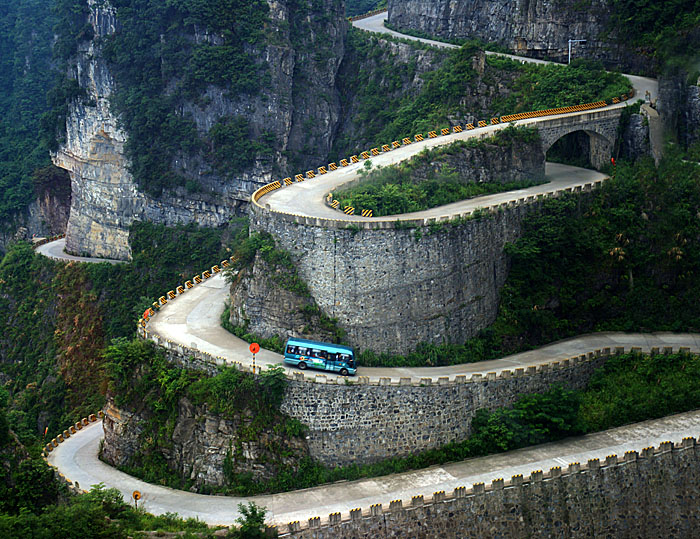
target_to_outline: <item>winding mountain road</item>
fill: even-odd
[[[452,217],[472,211],[478,207],[487,207],[529,196],[535,196],[569,188],[576,188],[606,177],[596,171],[547,163],[546,175],[549,183],[518,191],[495,194],[400,216],[366,217],[345,214],[341,211],[332,209],[325,204],[325,197],[335,189],[358,178],[359,172],[364,169],[366,161],[361,161],[306,181],[300,182],[270,192],[253,201],[256,205],[272,211],[306,217],[352,221],[393,222],[397,220],[405,220]],[[497,131],[511,124],[498,124],[410,143],[370,158],[372,167],[385,167],[399,163],[426,149],[447,145],[458,141],[491,136]],[[419,41],[437,46],[453,48],[458,46],[402,35],[383,26],[388,14],[382,13],[353,23],[357,27],[361,29]],[[658,92],[658,81],[649,78],[626,75],[631,80],[637,98],[649,94],[654,101]],[[549,121],[551,116],[519,120],[514,123],[520,126],[531,126],[543,121]],[[488,53],[511,58],[519,61],[544,64],[549,62],[499,53]],[[626,107],[629,102],[619,102],[596,110],[614,110]],[[557,115],[558,119],[590,114],[591,110]]]
[[[408,506],[413,495],[429,495],[437,491],[451,492],[455,488],[481,482],[488,483],[497,478],[509,479],[516,474],[527,476],[534,470],[547,470],[556,466],[564,468],[572,462],[586,463],[588,459],[603,459],[612,454],[622,455],[626,452],[659,445],[666,440],[680,441],[683,437],[700,435],[700,411],[627,426],[603,432],[500,454],[432,467],[422,470],[350,482],[344,481],[318,487],[285,493],[245,498],[201,495],[146,483],[119,471],[98,459],[99,445],[103,435],[101,422],[94,423],[68,439],[49,455],[48,461],[67,477],[86,489],[91,485],[100,483],[116,488],[130,501],[133,490],[138,490],[142,495],[139,505],[153,514],[178,513],[184,517],[195,517],[210,524],[231,524],[239,515],[237,503],[252,501],[268,509],[267,522],[280,525],[319,516],[325,522],[331,513],[339,512],[347,519],[350,509],[367,507],[378,502],[387,507],[392,500],[402,499]]]
[[[57,240],[47,243],[41,245],[36,248],[36,252],[49,258],[66,261],[93,263],[104,263],[117,264],[124,263],[124,261],[119,260],[77,256],[71,255],[65,252],[66,238],[62,238]]]
[[[395,475],[352,482],[342,482],[294,492],[250,498],[206,496],[145,483],[116,470],[98,460],[99,445],[103,435],[101,423],[95,423],[67,439],[48,455],[48,461],[67,477],[86,489],[97,483],[118,488],[128,500],[135,489],[142,493],[141,506],[154,513],[176,512],[185,517],[196,517],[211,524],[231,524],[238,515],[237,503],[251,500],[268,508],[268,522],[280,524],[340,512],[346,518],[350,509],[401,499],[407,502],[413,496],[443,490],[448,492],[457,487],[530,472],[606,456],[657,445],[666,440],[680,441],[683,437],[700,434],[700,412],[692,412],[541,446]],[[151,319],[148,330],[168,340],[224,358],[228,362],[251,363],[249,345],[220,328],[220,318],[227,296],[227,284],[220,273],[170,301]],[[603,348],[638,347],[646,351],[656,347],[686,347],[700,353],[700,335],[662,333],[642,334],[601,333],[578,337],[493,361],[448,367],[422,368],[359,368],[358,375],[372,378],[439,377],[493,372],[557,361]],[[362,217],[346,216],[325,206],[324,197],[331,190],[353,179],[363,165],[359,163],[311,181],[297,183],[261,198],[259,204],[272,210],[316,217],[362,221]],[[467,212],[477,208],[601,180],[603,176],[597,172],[558,165],[547,164],[547,175],[551,183],[518,192],[505,193],[459,203],[400,218],[439,217]],[[471,132],[460,133],[409,145],[373,158],[372,164],[385,166],[407,158],[427,147],[492,133],[498,125]],[[386,13],[354,23],[357,27],[372,31],[392,33],[383,26]],[[654,98],[657,92],[656,81],[630,76],[639,96],[648,90]],[[263,350],[258,354],[257,365],[282,364],[281,355]],[[57,254],[55,249],[47,248],[46,255]],[[436,41],[436,46],[450,46]],[[527,124],[538,120],[517,122]]]

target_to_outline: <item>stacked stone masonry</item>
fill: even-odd
[[[359,350],[367,349],[379,352],[409,353],[421,342],[463,342],[493,322],[497,313],[499,291],[507,277],[508,259],[503,249],[505,244],[519,238],[522,221],[531,209],[541,203],[542,198],[530,197],[491,208],[478,218],[471,214],[436,219],[394,222],[386,221],[359,221],[355,223],[305,217],[270,211],[251,204],[251,230],[271,233],[281,248],[290,253],[297,264],[297,269],[315,302],[327,316],[338,319],[338,323],[347,333],[348,341]],[[590,184],[578,192],[587,192],[600,183]],[[254,322],[249,328],[257,333],[259,328]],[[261,321],[259,327],[270,327]]]
[[[359,377],[355,380],[334,378],[319,374],[306,375],[296,372],[291,378],[282,406],[283,411],[308,426],[308,445],[311,457],[330,466],[373,461],[439,447],[453,441],[465,439],[470,434],[471,421],[476,411],[483,408],[491,410],[511,405],[519,395],[545,391],[553,384],[562,384],[565,388],[579,389],[584,387],[595,370],[603,365],[609,355],[625,353],[623,348],[609,349],[605,348],[581,356],[523,369],[509,370],[481,375],[415,379],[407,378],[400,379]],[[169,359],[178,364],[211,373],[226,361],[163,339],[152,333],[140,334],[166,349]],[[672,353],[672,348],[652,349],[652,353]],[[637,347],[629,352],[642,352]]]
[[[376,503],[368,508],[351,510],[349,519],[342,520],[338,512],[325,519],[314,517],[303,523],[297,522],[278,528],[279,536],[298,539],[347,539],[359,537],[466,538],[500,537],[507,538],[534,537],[556,537],[567,538],[600,537],[630,538],[647,537],[696,537],[700,521],[700,450],[694,438],[686,438],[678,445],[668,442],[654,448],[628,452],[623,456],[612,455],[602,462],[595,458],[584,464],[573,463],[564,469],[557,467],[546,472],[533,471],[529,477],[515,476],[508,480],[496,479],[490,485],[476,484],[471,488],[459,487],[451,493],[437,492],[429,500],[417,495],[411,500],[392,502],[388,508]]]

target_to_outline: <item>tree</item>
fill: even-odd
[[[252,501],[246,506],[241,503],[237,505],[241,515],[235,521],[241,525],[237,528],[233,527],[229,532],[228,537],[236,539],[254,539],[272,537],[276,537],[277,534],[271,535],[266,530],[265,522],[266,509],[257,505]]]

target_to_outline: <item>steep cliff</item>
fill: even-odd
[[[60,234],[65,231],[69,216],[71,203],[70,178],[66,172],[53,166],[49,166],[35,171],[32,177],[33,182],[34,198],[27,208],[22,212],[15,213],[12,218],[5,221],[4,226],[0,227],[0,251],[4,251],[10,241],[21,239],[28,240],[34,237],[43,237]]]
[[[664,127],[667,132],[677,134],[678,140],[685,146],[689,146],[700,139],[700,77],[693,79],[685,70],[680,70],[659,76],[659,92],[656,107],[663,122]]]
[[[156,452],[167,464],[167,470],[182,481],[180,487],[190,483],[195,491],[228,486],[236,476],[250,475],[253,481],[269,480],[285,467],[298,465],[298,458],[307,452],[305,445],[301,439],[288,438],[271,427],[251,438],[245,434],[252,432],[254,412],[250,410],[239,418],[229,418],[210,412],[207,405],[194,406],[187,398],[181,398],[177,404],[177,412],[172,423],[166,425],[170,436],[160,448],[155,441],[157,437],[150,427],[153,416],[148,409],[141,407],[117,408],[111,400],[105,408],[104,430],[105,439],[101,456],[106,462],[119,467],[138,468],[145,456]],[[284,448],[285,452],[280,456],[279,448]]]
[[[257,254],[251,264],[240,271],[232,284],[230,292],[231,304],[229,320],[234,327],[239,327],[251,331],[257,336],[264,338],[296,336],[314,340],[334,342],[340,336],[336,322],[323,315],[305,285],[299,277],[290,259],[288,265],[274,264],[269,257]]]
[[[601,60],[605,63],[621,70],[648,71],[653,65],[650,59],[637,51],[619,43],[615,31],[610,32],[612,11],[611,2],[604,0],[594,0],[583,2],[576,0],[565,0],[554,2],[543,0],[520,0],[509,2],[498,0],[473,0],[456,2],[448,0],[389,0],[389,23],[401,29],[408,29],[450,39],[477,39],[489,43],[497,43],[523,55],[567,61],[569,39],[585,39],[586,43],[576,43],[572,52],[576,58],[582,56]]]
[[[242,211],[251,192],[277,174],[298,172],[295,168],[322,161],[329,150],[339,108],[334,82],[342,53],[346,26],[340,1],[327,0],[312,6],[292,0],[270,1],[260,42],[234,45],[259,61],[255,92],[244,87],[233,66],[226,82],[211,75],[215,63],[235,49],[226,49],[225,31],[211,32],[206,26],[183,23],[160,35],[161,46],[152,44],[164,63],[160,83],[166,99],[148,102],[147,91],[132,83],[123,61],[124,45],[135,23],[120,9],[130,2],[119,2],[120,10],[103,1],[87,0],[93,39],[79,43],[69,71],[86,94],[72,102],[66,124],[66,140],[54,157],[54,162],[71,173],[73,198],[67,233],[67,251],[114,258],[129,258],[128,225],[138,219],[169,225],[190,222],[212,227],[220,226]],[[173,65],[169,67],[167,53],[183,46],[200,65],[188,64],[187,68],[197,72],[197,84],[182,90],[189,80]],[[138,122],[151,112],[156,115],[150,125]]]
[[[308,453],[303,425],[280,412],[287,383],[282,370],[268,370],[256,376],[243,373],[234,368],[220,369],[206,377],[197,371],[180,368],[170,363],[161,352],[146,342],[136,342],[116,344],[108,350],[110,382],[104,422],[105,439],[101,457],[112,465],[126,468],[133,475],[179,488],[189,488],[209,491],[218,487],[243,494],[242,488],[251,482],[264,482],[278,474],[297,470]]]

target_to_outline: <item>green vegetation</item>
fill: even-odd
[[[475,70],[475,57],[485,46],[477,41],[466,42],[458,49],[445,50],[414,43],[406,45],[415,49],[426,48],[433,57],[431,63],[434,68],[419,75],[422,85],[414,84],[420,69],[415,59],[405,63],[387,48],[385,39],[352,28],[348,34],[346,58],[338,76],[342,102],[352,103],[352,123],[358,132],[348,133],[335,142],[331,157],[336,159],[345,153],[379,146],[404,137],[440,129],[453,123],[450,118],[488,118],[512,113],[585,103],[613,98],[631,90],[631,83],[619,74],[605,72],[600,64],[584,61],[572,62],[571,66],[528,64],[524,65],[504,57],[487,56],[483,74]],[[497,98],[484,109],[482,100],[470,93],[475,84],[486,85],[496,95],[502,95],[504,87],[509,88],[505,95]]]
[[[501,293],[498,317],[491,326],[465,344],[422,345],[409,356],[392,356],[363,353],[360,358],[361,365],[413,366],[457,364],[495,358],[575,335],[598,331],[697,331],[700,326],[700,305],[697,301],[700,291],[700,250],[695,239],[700,236],[700,223],[696,217],[700,209],[700,166],[682,161],[684,156],[677,152],[668,156],[657,171],[650,159],[642,159],[633,164],[618,163],[615,178],[607,181],[599,192],[581,199],[575,196],[545,201],[542,211],[530,215],[524,222],[522,238],[505,248],[511,258],[510,273]]]
[[[69,498],[66,502],[55,505],[48,505],[37,511],[22,511],[15,515],[0,514],[0,535],[10,538],[29,537],[37,538],[52,537],[76,537],[89,532],[90,537],[107,539],[127,537],[144,531],[175,532],[184,532],[186,537],[193,537],[214,538],[213,530],[204,523],[193,518],[184,520],[171,513],[160,516],[154,516],[132,507],[124,502],[121,495],[117,489],[106,489],[101,485],[92,487],[89,493]],[[53,478],[45,478],[50,485]],[[43,487],[46,483],[37,486]],[[52,476],[52,471],[47,468]]]
[[[255,442],[268,462],[279,463],[300,457],[289,443],[280,444],[274,435],[298,439],[305,431],[299,422],[284,415],[279,410],[287,383],[284,371],[281,367],[272,367],[257,376],[241,372],[234,367],[222,368],[216,376],[204,376],[201,372],[176,367],[166,360],[164,352],[149,342],[122,339],[115,341],[106,351],[109,392],[113,395],[117,406],[138,407],[143,410],[142,438],[139,442],[140,451],[123,470],[147,481],[189,490],[192,485],[190,478],[183,478],[168,467],[164,452],[173,446],[173,434],[183,400],[233,423],[235,430],[235,443],[224,464],[224,473],[228,484],[218,489],[206,485],[200,489],[204,492],[218,491],[242,496],[256,486],[252,473],[236,473],[235,462],[244,461],[243,443]]]
[[[506,97],[497,98],[490,104],[497,115],[502,115],[574,105],[612,99],[630,91],[632,86],[628,79],[618,73],[606,72],[601,63],[580,59],[574,60],[567,66],[552,64],[547,65],[527,63],[523,64],[505,57],[489,55],[485,61],[492,67],[500,70],[517,72],[518,76],[511,86],[512,93]]]
[[[339,200],[341,209],[348,206],[360,209],[372,209],[375,216],[395,215],[423,210],[483,195],[524,188],[544,183],[544,179],[536,178],[504,183],[498,181],[482,182],[466,181],[452,165],[456,160],[449,161],[451,155],[461,160],[465,150],[476,149],[484,151],[496,150],[505,146],[532,144],[540,139],[536,129],[508,127],[487,139],[469,139],[433,149],[427,149],[416,156],[398,165],[368,171],[361,171],[364,175],[362,182],[346,190],[337,191],[334,196]]]
[[[307,302],[300,310],[306,324],[303,333],[308,334],[318,330],[328,336],[323,339],[336,343],[344,342],[345,331],[338,326],[337,319],[329,317],[321,312],[320,308],[314,303],[307,285],[299,275],[296,267],[289,253],[276,247],[274,238],[268,233],[257,233],[249,235],[249,227],[245,226],[239,230],[234,242],[236,246],[234,252],[235,263],[225,272],[228,281],[232,282],[238,278],[239,272],[251,268],[257,254],[266,265],[270,276],[270,283],[288,291]],[[243,325],[233,326],[230,321],[230,306],[227,306],[222,314],[221,325],[228,331],[248,342],[256,342],[265,348],[282,354],[286,337],[277,335],[270,338],[263,338],[249,332],[247,319]]]
[[[195,520],[184,521],[171,514],[157,518],[127,506],[116,491],[98,488],[86,495],[68,498],[65,488],[55,481],[53,472],[39,456],[45,426],[49,440],[70,424],[103,406],[108,370],[134,368],[142,358],[143,347],[150,354],[150,344],[122,340],[133,335],[136,317],[159,295],[212,264],[212,252],[226,257],[222,244],[225,231],[202,229],[192,225],[173,229],[137,222],[131,230],[132,263],[118,265],[98,264],[65,265],[35,254],[28,243],[13,244],[0,264],[0,354],[5,360],[0,365],[4,387],[0,387],[0,536],[9,537],[75,536],[69,530],[94,528],[96,537],[123,537],[147,530],[178,531],[210,538],[214,532]],[[260,424],[268,424],[264,411],[279,406],[285,380],[279,372],[269,370],[249,392],[242,374],[228,371],[212,381],[186,378],[164,369],[160,381],[169,392],[158,403],[171,402],[181,380],[192,381],[188,385],[195,403],[209,402],[221,413],[230,413],[231,402],[259,404]],[[230,531],[232,537],[254,537],[260,510],[247,507],[242,529]],[[283,424],[286,433],[300,433],[300,425],[293,421]],[[106,342],[119,336],[116,346],[105,352]],[[233,387],[245,393],[231,398]],[[158,383],[154,381],[152,390],[158,391]]]
[[[113,105],[122,118],[129,137],[125,148],[136,180],[144,191],[158,195],[163,188],[185,184],[185,180],[172,168],[173,157],[208,152],[216,169],[236,173],[249,166],[259,150],[264,150],[266,146],[253,140],[247,121],[242,117],[221,118],[212,128],[206,137],[197,131],[193,118],[179,111],[187,100],[204,105],[201,95],[208,85],[214,85],[233,95],[257,93],[269,78],[256,52],[264,40],[263,28],[267,21],[268,4],[261,0],[217,0],[213,2],[186,0],[166,3],[154,0],[117,0],[112,3],[116,7],[121,30],[104,40],[104,53],[109,62],[117,83],[117,89],[112,98]],[[195,28],[220,36],[221,40],[194,40]]]
[[[26,208],[34,194],[32,178],[35,171],[50,164],[47,136],[42,137],[41,118],[49,109],[45,95],[56,83],[56,72],[52,65],[51,47],[53,36],[52,27],[56,20],[55,16],[47,7],[47,3],[41,0],[0,0],[0,221],[5,221],[14,214]]]
[[[609,25],[609,31],[617,35],[621,42],[651,49],[661,60],[679,53],[683,55],[693,54],[693,48],[688,48],[688,41],[700,25],[700,5],[694,0],[674,0],[662,2],[655,2],[651,0],[611,0],[611,17]]]
[[[364,14],[379,9],[387,8],[387,0],[348,0],[346,3],[346,12],[347,16],[351,17]]]
[[[371,464],[329,468],[305,459],[299,471],[283,470],[271,481],[260,485],[246,494],[307,488],[323,483],[364,478],[403,472],[558,440],[571,436],[592,432],[700,408],[700,357],[681,354],[658,356],[627,355],[610,357],[605,365],[596,371],[585,390],[569,390],[556,385],[541,394],[530,394],[519,397],[511,407],[489,411],[484,409],[477,411],[472,422],[472,434],[468,439],[405,457],[393,458]]]
[[[171,229],[147,223],[135,223],[131,229],[132,263],[118,265],[100,264],[65,265],[35,254],[29,244],[19,243],[11,246],[0,264],[0,354],[4,359],[0,367],[10,398],[7,410],[7,417],[11,427],[24,444],[40,444],[46,426],[49,440],[70,424],[101,407],[104,401],[105,381],[101,356],[103,348],[114,338],[134,335],[136,320],[156,298],[210,266],[213,257],[227,257],[222,245],[223,231],[206,229],[191,225]]]
[[[276,285],[301,297],[310,297],[310,293],[306,284],[298,274],[296,267],[289,253],[276,247],[274,238],[268,233],[258,233],[248,235],[248,228],[244,227],[237,237],[236,244],[233,254],[235,262],[226,273],[230,280],[234,271],[238,271],[244,268],[251,267],[257,253],[267,265],[274,277],[274,281]]]
[[[285,341],[284,339],[276,335],[270,338],[264,338],[252,333],[248,332],[248,320],[243,326],[233,326],[230,321],[230,305],[227,304],[221,316],[221,326],[225,329],[239,338],[249,343],[258,343],[264,349],[279,353],[283,353]]]

